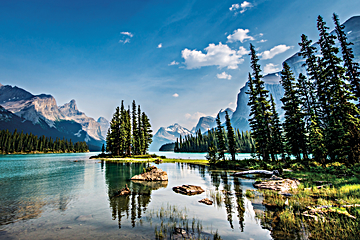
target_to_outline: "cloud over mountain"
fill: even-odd
[[[260,55],[262,60],[271,59],[275,56],[288,50],[292,47],[288,46],[281,44],[283,45],[280,45],[276,46],[269,50],[267,50],[259,54]]]
[[[231,49],[228,45],[220,43],[217,45],[213,44],[209,44],[209,46],[204,49],[206,53],[204,53],[201,51],[194,50],[190,50],[186,48],[182,51],[182,56],[185,60],[184,65],[185,63],[187,69],[193,69],[200,68],[206,66],[217,66],[220,68],[226,67],[229,69],[237,69],[239,64],[243,63],[244,59],[241,57],[247,53],[246,48],[240,47],[238,51]]]

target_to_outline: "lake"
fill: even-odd
[[[89,159],[94,153],[81,153],[77,154],[0,155],[0,239],[155,239],[155,231],[176,225],[188,229],[188,233],[199,234],[204,238],[211,238],[216,231],[223,239],[272,239],[271,232],[264,227],[259,216],[264,213],[265,208],[261,203],[263,198],[248,199],[245,195],[246,189],[253,189],[253,179],[232,177],[231,172],[215,170],[211,170],[207,167],[188,164],[172,163],[154,164],[168,173],[169,182],[132,182],[128,179],[134,175],[142,173],[146,163],[111,163]],[[172,187],[184,184],[191,184],[200,186],[206,191],[199,195],[188,196],[175,193]],[[129,196],[113,196],[117,190],[124,188],[126,183],[132,192]],[[197,202],[206,197],[214,199],[215,204],[210,206]]]

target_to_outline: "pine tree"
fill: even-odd
[[[358,63],[354,61],[354,56],[353,51],[350,46],[354,44],[350,42],[347,42],[347,38],[346,34],[344,30],[345,27],[340,24],[338,16],[334,13],[333,15],[333,19],[335,24],[335,30],[337,34],[338,39],[340,43],[342,52],[343,60],[346,71],[345,75],[347,76],[347,80],[349,81],[351,85],[352,91],[357,99],[358,103],[358,108],[360,108],[360,78],[359,65]]]
[[[300,102],[298,92],[295,86],[295,80],[288,64],[284,61],[283,68],[281,75],[281,82],[284,89],[284,97],[280,100],[284,103],[282,107],[285,111],[285,120],[283,126],[285,133],[286,143],[286,147],[289,155],[294,155],[299,160],[301,160],[301,154],[303,154],[304,158],[307,158],[307,142],[305,138],[305,125],[303,119],[303,115],[300,108]]]
[[[269,144],[271,141],[270,125],[270,105],[268,99],[268,92],[269,91],[265,90],[264,83],[262,80],[261,69],[258,63],[259,59],[256,53],[254,46],[250,44],[251,67],[253,70],[252,76],[253,78],[253,88],[254,92],[253,99],[255,105],[253,110],[250,114],[253,116],[251,120],[256,122],[256,129],[251,129],[256,132],[255,136],[257,143],[256,147],[258,152],[262,155],[263,160],[268,161],[270,153],[273,161],[274,159],[274,153],[273,155],[269,148]]]
[[[143,153],[144,155],[152,142],[152,133],[150,121],[146,114],[143,111],[142,115],[142,119],[141,117],[143,136],[144,134],[143,143]]]
[[[326,115],[324,121],[326,127],[324,133],[325,145],[328,151],[331,161],[337,161],[346,162],[350,160],[348,158],[357,147],[350,151],[349,147],[352,141],[358,142],[359,140],[353,137],[359,135],[357,132],[355,135],[351,134],[352,131],[358,131],[359,127],[359,120],[355,116],[359,116],[359,111],[351,101],[356,99],[350,91],[344,77],[345,69],[342,67],[340,58],[336,56],[339,50],[335,45],[335,36],[331,35],[327,32],[328,27],[324,24],[326,24],[319,15],[317,24],[320,38],[318,42],[320,46],[322,56],[321,63],[322,69],[323,69],[321,77],[327,90],[325,97],[327,102]]]
[[[110,123],[110,132],[109,139],[108,139],[110,144],[109,145],[109,149],[111,153],[116,155],[119,156],[121,151],[121,146],[122,138],[120,126],[121,116],[119,107],[117,107],[112,119]]]
[[[272,94],[270,94],[271,112],[271,132],[272,136],[270,146],[271,151],[277,156],[277,155],[281,153],[283,161],[285,159],[284,152],[284,144],[283,146],[284,140],[282,134],[282,129],[280,121],[278,114],[276,110],[276,106]]]
[[[218,113],[216,120],[217,125],[216,130],[217,148],[219,152],[219,158],[225,160],[225,156],[226,146],[223,131],[223,126],[221,126],[221,123],[219,114]]]
[[[139,154],[139,149],[138,142],[139,144],[138,138],[139,128],[138,130],[137,115],[137,107],[135,101],[136,100],[133,100],[132,107],[132,117],[131,115],[132,123],[132,149],[134,153],[135,154]]]
[[[231,155],[232,159],[232,161],[235,161],[236,147],[236,143],[234,131],[233,126],[232,128],[230,118],[227,111],[225,111],[225,116],[227,132],[228,146],[228,151]]]

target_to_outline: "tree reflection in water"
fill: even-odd
[[[143,169],[149,166],[145,163],[117,163],[105,162],[105,173],[106,183],[108,187],[108,193],[113,220],[118,219],[119,228],[121,228],[121,221],[124,216],[128,219],[130,215],[132,227],[135,227],[136,223],[136,219],[140,219],[143,213],[145,213],[147,207],[151,200],[151,194],[152,190],[156,190],[162,187],[167,187],[167,181],[155,182],[133,181],[129,180],[132,176],[143,173]],[[114,196],[114,193],[128,185],[131,191],[131,195]]]

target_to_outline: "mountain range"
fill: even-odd
[[[250,130],[249,122],[248,122],[250,110],[249,106],[247,104],[250,97],[245,93],[250,90],[247,81],[244,86],[240,88],[237,98],[236,108],[231,117],[231,122],[233,127],[242,131],[246,131]],[[263,77],[263,81],[265,82],[265,89],[269,91],[269,94],[273,95],[276,106],[276,110],[278,111],[280,119],[283,119],[284,113],[283,109],[281,108],[282,104],[281,99],[284,93],[283,87],[280,83],[280,72],[276,72],[274,73],[268,74]],[[348,41],[354,44],[352,47],[355,61],[360,63],[360,16],[353,16],[342,24],[347,35]],[[306,61],[296,53],[284,61],[288,64],[296,77],[301,73],[306,74],[306,70],[303,65]],[[210,116],[205,117],[201,117],[193,131],[189,134],[194,134],[199,129],[203,132],[216,126],[215,118]],[[163,132],[165,128],[160,128],[158,132],[154,135],[152,149],[155,151],[159,150],[158,141],[159,136],[163,144],[175,141],[173,137],[166,138],[167,134]],[[185,136],[179,132],[171,132],[171,136]],[[316,42],[312,45],[319,49],[319,47],[315,40],[312,41]],[[178,125],[177,129],[181,129],[182,127]],[[334,30],[330,34],[336,34]],[[340,47],[338,42],[336,47]],[[338,56],[342,56],[340,52]]]
[[[43,135],[54,138],[58,137],[70,139],[74,142],[83,141],[87,142],[90,150],[99,150],[104,141],[109,123],[106,119],[101,117],[97,121],[78,110],[74,99],[62,106],[58,106],[54,97],[46,94],[34,95],[24,89],[14,86],[7,85],[5,86],[0,84],[0,100],[1,110],[0,129],[5,129],[23,131],[27,133],[32,133],[36,135]]]

